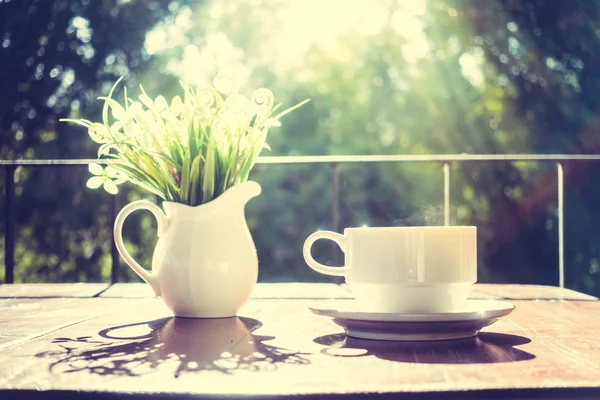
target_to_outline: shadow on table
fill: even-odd
[[[112,327],[99,332],[100,339],[88,336],[75,338],[57,338],[52,342],[60,346],[61,351],[40,353],[35,356],[42,358],[56,358],[49,368],[52,373],[87,372],[91,374],[135,376],[158,370],[173,369],[175,377],[187,372],[206,371],[216,371],[231,375],[235,370],[258,371],[273,370],[280,364],[290,364],[303,365],[310,362],[304,357],[305,353],[293,352],[263,343],[275,338],[271,336],[262,336],[251,333],[263,325],[255,319],[240,317],[213,319],[192,319],[171,317],[147,322]]]
[[[496,333],[480,333],[477,337],[466,339],[431,342],[399,342],[358,339],[349,337],[344,334],[335,334],[318,337],[314,342],[328,347],[321,350],[322,354],[338,357],[352,357],[373,356],[386,360],[410,363],[439,364],[475,364],[513,362],[534,359],[534,355],[513,347],[529,343],[530,339],[520,336]]]

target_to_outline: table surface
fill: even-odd
[[[55,398],[127,398],[131,396],[154,398],[338,398],[370,398],[377,395],[383,398],[472,398],[491,397],[596,398],[600,396],[600,301],[593,297],[566,289],[529,285],[474,285],[471,298],[509,299],[517,306],[513,313],[485,329],[475,339],[430,343],[379,342],[349,338],[330,319],[309,313],[307,304],[351,301],[351,292],[342,284],[291,284],[258,284],[238,317],[221,319],[193,319],[173,318],[160,299],[154,297],[146,284],[82,284],[0,285],[0,399]]]

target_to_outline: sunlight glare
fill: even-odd
[[[476,51],[472,53],[464,53],[460,56],[459,61],[461,67],[461,71],[462,75],[470,81],[472,85],[479,88],[483,87],[484,83],[484,78],[482,68],[485,60],[484,59],[483,51]]]
[[[146,35],[144,46],[146,51],[149,55],[153,55],[169,49],[184,45],[186,40],[186,34],[192,25],[192,10],[188,7],[183,7],[179,12],[174,22],[172,23],[165,22],[157,25],[154,29],[150,30]]]
[[[303,56],[313,45],[327,50],[334,58],[344,58],[343,50],[338,41],[348,34],[358,34],[364,36],[374,36],[380,34],[385,26],[389,11],[380,3],[369,0],[305,0],[287,3],[287,9],[281,13],[282,23],[282,29],[274,37],[272,44],[276,49],[277,59],[274,60],[277,70],[287,70],[303,61]],[[414,62],[426,56],[429,50],[421,19],[426,10],[426,1],[402,2],[401,8],[393,13],[392,20],[392,28],[394,32],[406,39],[406,44],[403,48],[404,57],[410,62]]]
[[[186,46],[181,60],[173,61],[169,64],[169,70],[185,82],[194,86],[202,86],[210,83],[211,77],[219,73],[223,73],[231,76],[235,76],[239,84],[242,86],[249,76],[250,72],[247,66],[243,63],[244,53],[240,48],[234,46],[225,34],[218,32],[208,34],[205,38],[205,45],[201,48],[191,44]]]
[[[398,2],[396,11],[390,11],[381,3],[370,0],[310,0],[281,2],[277,0],[263,0],[268,8],[270,3],[279,5],[278,11],[273,13],[273,18],[261,27],[265,32],[265,40],[260,47],[259,60],[252,60],[223,33],[219,31],[211,23],[207,27],[202,48],[186,41],[186,33],[192,25],[192,11],[188,8],[182,8],[174,23],[164,22],[148,33],[145,42],[146,51],[151,55],[177,47],[183,47],[183,57],[179,60],[170,60],[168,70],[192,85],[205,84],[208,77],[220,71],[228,70],[240,75],[244,81],[249,75],[248,65],[260,63],[267,64],[277,75],[296,68],[303,81],[313,76],[304,65],[306,53],[314,46],[327,54],[342,61],[354,56],[341,43],[350,39],[348,35],[375,36],[381,34],[389,20],[392,31],[406,41],[401,49],[407,63],[414,64],[427,56],[430,51],[422,19],[426,10],[426,1]],[[228,0],[214,0],[209,13],[212,21],[230,17],[225,11]],[[238,0],[250,2],[254,0]]]

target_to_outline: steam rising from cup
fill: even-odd
[[[455,225],[455,207],[451,207],[447,208],[442,206],[427,205],[424,211],[402,219],[396,219],[392,222],[392,226],[444,226]]]

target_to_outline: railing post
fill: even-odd
[[[332,176],[332,196],[331,219],[331,223],[333,231],[337,232],[339,228],[339,169],[337,163],[332,163],[330,164]],[[331,255],[333,263],[336,265],[338,264],[338,248],[336,244],[332,241],[331,250]]]
[[[15,227],[16,223],[15,212],[15,178],[16,166],[12,165],[7,165],[5,171],[5,283],[14,284],[14,272],[15,260],[14,256],[15,244]]]
[[[445,163],[443,167],[444,177],[444,225],[446,226],[450,225],[450,167],[448,163]]]
[[[116,284],[119,280],[120,262],[119,255],[114,238],[114,230],[113,230],[116,218],[118,211],[119,204],[118,199],[118,195],[112,195],[110,203],[110,226],[109,228],[111,232],[111,284]]]
[[[558,198],[558,237],[559,269],[559,287],[564,289],[564,201],[564,187],[563,168],[561,163],[557,161],[557,180],[558,188],[557,186]]]

